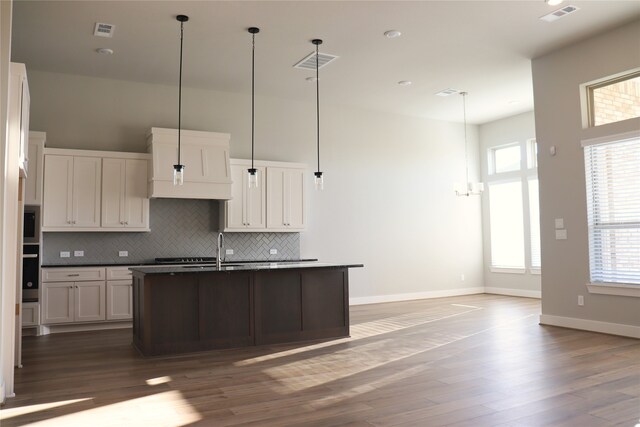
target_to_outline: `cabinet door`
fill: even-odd
[[[73,164],[73,220],[73,225],[79,227],[100,227],[101,185],[101,158],[87,157],[74,157]]]
[[[273,228],[280,229],[285,227],[285,215],[286,211],[285,202],[285,186],[286,182],[285,177],[286,169],[271,167],[267,167],[267,228]]]
[[[91,281],[89,282],[78,282],[74,283],[75,289],[74,301],[75,321],[94,321],[105,320],[105,281]]]
[[[248,173],[244,173],[243,185],[245,196],[245,213],[246,227],[249,229],[266,229],[266,197],[265,168],[257,168],[258,187],[248,188]]]
[[[232,193],[232,199],[225,202],[226,203],[225,212],[225,228],[233,228],[237,229],[245,227],[246,221],[244,213],[246,180],[247,169],[248,167],[244,165],[231,165]]]
[[[73,164],[74,160],[72,156],[46,155],[44,167],[44,189],[43,212],[43,227],[71,227],[72,215]]]
[[[124,320],[133,318],[132,289],[132,279],[129,280],[124,280],[110,281],[106,282],[106,320]]]
[[[127,159],[125,171],[126,171],[124,198],[124,206],[125,212],[124,216],[125,226],[133,228],[149,228],[149,201],[147,187],[148,174],[147,170],[148,164],[147,160]]]
[[[124,226],[125,210],[125,200],[126,161],[123,159],[104,158],[102,166],[102,187],[101,226],[107,228],[119,228]]]
[[[42,288],[42,324],[63,323],[69,323],[74,321],[74,282],[57,282],[55,283],[43,283]]]
[[[301,169],[290,169],[286,174],[286,178],[288,181],[288,195],[287,193],[288,203],[287,227],[293,229],[301,230],[306,227],[305,214],[305,171]]]

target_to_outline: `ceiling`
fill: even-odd
[[[338,59],[320,70],[322,105],[343,104],[382,111],[449,121],[462,121],[462,104],[459,96],[440,97],[433,95],[442,89],[451,88],[467,91],[467,115],[470,123],[478,124],[534,109],[530,59],[640,17],[640,1],[565,1],[561,6],[549,6],[543,1],[234,1],[47,1],[16,0],[14,4],[12,60],[26,63],[29,69],[162,84],[178,85],[179,23],[174,19],[177,14],[189,14],[190,20],[185,25],[183,85],[191,87],[246,93],[250,92],[251,40],[246,28],[257,25],[262,30],[256,37],[256,94],[298,100],[314,100],[316,86],[305,79],[315,72],[291,67],[314,50],[311,39],[322,38],[321,52],[338,55]],[[578,6],[580,10],[553,23],[541,21],[539,17],[566,5]],[[97,21],[116,25],[113,38],[95,37],[92,32]],[[402,37],[388,39],[382,34],[391,29],[402,31]],[[99,55],[96,48],[113,48],[114,55]],[[413,81],[409,86],[397,85],[402,80]]]

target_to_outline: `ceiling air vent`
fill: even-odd
[[[540,19],[547,22],[553,22],[579,10],[579,8],[575,6],[569,5],[541,17]]]
[[[308,70],[316,70],[316,53],[312,52],[293,66],[295,68],[303,69]],[[318,68],[322,68],[334,60],[338,58],[338,56],[322,53],[320,52],[318,55]]]
[[[110,39],[113,35],[113,32],[115,28],[115,26],[111,24],[103,23],[96,23],[95,26],[94,32],[94,36],[105,37],[109,37]]]
[[[459,91],[451,88],[448,88],[436,93],[435,95],[438,96],[444,97],[459,93]]]

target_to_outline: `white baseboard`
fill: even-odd
[[[132,321],[119,321],[121,322],[105,323],[69,324],[51,325],[42,325],[42,335],[47,335],[51,333],[55,333],[78,332],[96,330],[120,329],[127,328],[132,328]]]
[[[494,294],[511,296],[522,297],[534,298],[541,299],[541,291],[525,290],[508,288],[492,287],[484,287],[484,292],[488,294]]]
[[[5,383],[3,380],[0,384],[0,403],[4,404],[6,399],[5,384]]]
[[[640,339],[640,327],[638,326],[627,325],[605,322],[583,319],[558,316],[541,314],[539,322],[541,324],[589,331],[610,334]]]
[[[464,288],[448,290],[429,291],[423,292],[386,295],[363,297],[355,297],[349,299],[349,305],[355,305],[372,304],[381,303],[403,301],[423,299],[437,298],[457,296],[476,294],[480,294],[484,293],[484,287],[472,287],[470,288]]]

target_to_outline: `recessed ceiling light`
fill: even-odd
[[[389,30],[384,33],[384,35],[388,38],[395,38],[400,37],[402,33],[400,31],[396,30]]]
[[[562,0],[546,0],[546,2],[548,5],[555,6],[560,4],[564,1]]]
[[[95,51],[98,53],[104,55],[110,55],[114,53],[114,50],[113,50],[109,48],[100,48]]]
[[[311,77],[307,77],[306,80],[310,82],[316,82],[318,80],[317,77],[313,76]]]
[[[438,96],[444,97],[460,93],[460,91],[451,88],[447,88],[436,93],[435,95]]]
[[[404,80],[402,80],[398,82],[398,85],[403,86],[408,86],[412,84],[412,81]]]

